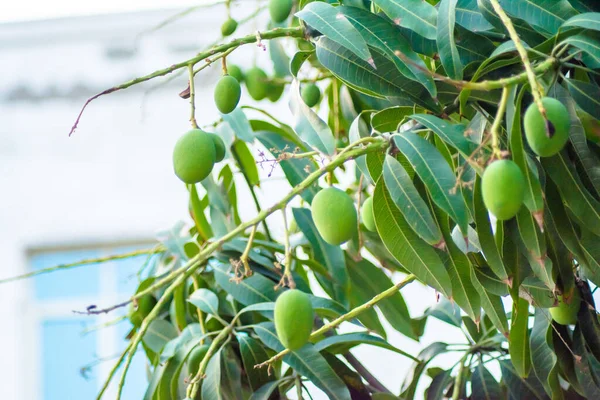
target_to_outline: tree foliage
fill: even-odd
[[[107,90],[87,101],[179,70],[188,71],[190,86],[181,96],[190,98],[192,127],[196,128],[194,76],[220,58],[227,72],[227,55],[246,44],[268,46],[274,73],[270,76],[254,66],[244,78],[247,88],[275,101],[284,90],[294,120],[283,122],[265,112],[250,120],[256,108],[241,104],[216,123],[216,131],[226,145],[226,156],[205,180],[189,185],[191,229],[176,227],[162,242],[131,302],[135,319],[128,346],[108,379],[119,381],[119,394],[134,352],[143,347],[151,372],[146,399],[284,399],[287,392],[306,396],[308,380],[332,399],[411,398],[426,373],[432,378],[425,398],[524,399],[598,398],[600,391],[600,326],[590,288],[600,284],[600,4],[592,0],[391,0],[293,1],[293,12],[288,16],[291,2],[270,0],[269,10],[278,20],[259,32],[216,46],[182,62]],[[370,231],[359,220],[357,233],[343,246],[328,243],[317,228],[324,223],[333,230],[345,221],[314,221],[310,204],[321,188],[331,185],[342,188],[358,209],[368,199]],[[310,342],[291,352],[280,343],[273,321],[274,301],[290,287],[307,293],[316,317]],[[436,318],[464,330],[467,342],[454,368],[428,371],[427,365],[438,356],[456,349],[443,342],[432,343],[417,355],[388,343],[382,321],[409,338],[419,341],[428,318]],[[509,159],[520,171],[525,191],[519,211],[497,220],[485,204],[493,185],[481,181],[487,167],[498,159]],[[525,109],[534,106],[550,139],[555,132],[542,98],[556,98],[568,111],[568,142],[558,153],[540,158],[532,149],[523,128]],[[377,346],[415,360],[401,387],[386,388],[363,369],[350,351],[357,345]],[[272,207],[262,208],[255,194],[262,184],[257,164],[282,169],[291,190]],[[415,279],[437,290],[441,301],[421,316],[411,315],[399,289]],[[241,220],[236,172],[241,172],[258,208],[254,219]],[[283,211],[285,234],[274,237],[265,218]],[[552,321],[551,308],[566,307],[576,325],[565,326]],[[355,324],[356,333],[337,333],[341,323]],[[303,205],[289,209],[288,203],[299,195]],[[389,273],[405,274],[404,279],[394,284]],[[340,176],[351,177],[349,186],[337,184]],[[327,296],[312,294],[317,285]],[[308,105],[306,86],[313,92]],[[581,305],[567,304],[582,298]]]

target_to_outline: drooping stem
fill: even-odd
[[[502,155],[499,143],[499,132],[501,125],[506,109],[508,101],[510,91],[510,87],[507,86],[502,89],[502,93],[500,102],[498,107],[496,116],[492,125],[490,132],[492,139],[492,149],[494,158],[502,159]]]
[[[389,297],[408,284],[416,279],[415,275],[409,274],[404,279],[388,289],[375,296],[370,300],[363,304],[353,309],[347,313],[324,325],[311,334],[309,340],[315,340],[320,338],[320,336],[340,325],[342,323],[353,319],[376,304],[380,301]],[[290,353],[290,349],[285,349],[264,362],[255,366],[255,368],[261,368],[270,365],[284,356]],[[399,353],[413,360],[418,362],[417,358],[403,351],[399,350]]]
[[[252,271],[248,262],[249,256],[257,229],[257,225],[254,225],[251,230],[250,236],[249,236],[247,244],[241,256],[240,255],[240,260],[244,267],[244,272],[240,277],[242,280],[244,276],[248,276],[252,275]]]
[[[546,112],[541,100],[542,94],[541,88],[537,80],[535,71],[532,67],[526,50],[521,41],[511,20],[505,12],[497,0],[490,0],[491,4],[501,21],[508,31],[510,37],[514,43],[524,66],[526,74],[530,84],[534,100],[542,116],[546,119]]]
[[[194,129],[198,129],[197,122],[195,116],[195,92],[194,75],[193,66],[191,63],[188,67],[189,80],[190,108],[190,121]]]

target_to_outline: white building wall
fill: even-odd
[[[178,137],[189,128],[189,104],[176,95],[187,86],[185,75],[149,93],[161,79],[100,98],[92,103],[82,117],[78,130],[69,138],[68,132],[85,98],[118,83],[190,57],[216,39],[224,9],[215,7],[198,12],[140,39],[137,34],[156,25],[175,11],[163,11],[88,17],[0,25],[0,251],[1,259],[0,278],[26,273],[28,252],[38,249],[103,243],[140,242],[151,240],[157,230],[167,228],[180,219],[188,221],[186,189],[172,174],[171,150]],[[0,363],[0,399],[40,399],[38,353],[32,285],[26,280],[0,286],[0,343],[4,344]],[[358,348],[357,354],[391,390],[397,391],[410,363],[401,357],[379,348]],[[219,64],[197,75],[197,117],[201,124],[215,121],[218,117],[212,98],[212,87],[221,72]],[[414,284],[403,290],[412,310],[419,311],[435,302],[433,291]],[[278,174],[263,183],[260,199],[265,204],[272,204],[285,193]],[[254,56],[259,64],[268,65],[268,54],[247,45],[243,52],[230,58],[246,66]],[[451,331],[447,325],[431,320],[423,343],[428,344],[442,331]],[[390,335],[393,342],[415,354],[420,346],[398,335]],[[240,201],[242,216],[254,214],[252,201]],[[275,111],[280,118],[290,120],[285,100]],[[444,334],[444,339],[456,342],[461,338],[453,331]],[[72,304],[72,309],[84,309],[88,303]],[[244,185],[239,185],[241,199],[245,196]],[[248,13],[243,10],[233,10],[241,16]]]

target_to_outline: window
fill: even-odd
[[[76,314],[72,310],[84,310],[91,305],[106,307],[122,301],[133,294],[139,282],[137,272],[149,256],[142,255],[131,258],[84,266],[37,276],[33,279],[35,343],[36,365],[31,371],[37,371],[39,387],[38,399],[48,400],[77,398],[82,399],[95,398],[118,357],[125,348],[127,343],[125,338],[133,326],[123,317],[127,312],[127,308],[119,309],[110,313],[92,316]],[[132,251],[138,248],[112,247],[100,247],[95,249],[35,252],[30,258],[30,268],[37,270],[90,258],[94,258]],[[144,355],[141,346],[132,363],[123,392],[123,400],[136,400],[143,397],[147,381]],[[105,398],[114,398],[117,384],[113,381]]]

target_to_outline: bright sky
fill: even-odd
[[[10,1],[0,1],[0,23],[4,22],[21,21],[53,18],[95,14],[164,8],[173,8],[190,6],[205,3],[209,4],[222,1],[214,0],[97,0],[46,0]]]

